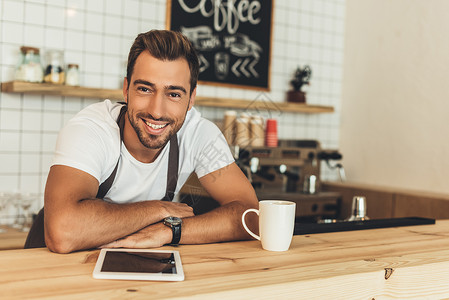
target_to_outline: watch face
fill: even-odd
[[[176,226],[182,223],[182,219],[177,217],[168,217],[164,219],[166,220],[165,221],[175,226]]]

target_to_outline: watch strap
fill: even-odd
[[[171,226],[173,234],[173,237],[171,243],[173,245],[178,245],[180,241],[181,235],[181,224],[177,225],[173,225]]]

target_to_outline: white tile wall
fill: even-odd
[[[147,30],[165,28],[166,0],[1,0],[0,5],[0,82],[13,80],[15,67],[18,60],[19,48],[23,45],[40,47],[43,61],[47,49],[64,49],[66,63],[76,63],[80,65],[81,83],[88,87],[121,88],[122,79],[125,75],[128,50],[137,34]],[[293,73],[298,65],[310,65],[313,73],[307,96],[308,103],[334,106],[337,113],[313,115],[259,111],[263,115],[278,118],[280,138],[297,139],[318,139],[325,148],[338,148],[339,134],[339,113],[341,92],[344,33],[344,16],[345,0],[275,0],[272,50],[271,91],[267,92],[211,86],[198,86],[198,95],[205,96],[283,102]],[[43,193],[46,179],[58,131],[64,123],[82,108],[101,99],[10,94],[0,93],[0,190],[19,190]],[[221,119],[223,109],[199,108],[205,116],[212,119]],[[335,172],[330,172],[323,167],[323,177],[336,178]]]

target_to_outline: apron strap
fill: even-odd
[[[179,157],[179,149],[178,145],[177,134],[175,133],[170,140],[170,147],[168,167],[167,178],[167,184],[165,197],[160,200],[167,201],[172,201],[174,197],[178,179]]]
[[[100,185],[97,193],[96,198],[101,199],[103,199],[111,187],[114,181],[117,172],[120,159],[120,156],[115,167],[113,171],[107,179]],[[127,110],[127,105],[123,105],[121,109],[117,120],[117,124],[118,124],[120,131],[120,140],[123,141],[123,137],[125,118],[125,114]]]

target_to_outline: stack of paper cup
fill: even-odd
[[[225,112],[224,116],[223,133],[229,145],[235,145],[236,129],[236,115],[237,115],[236,111],[235,111],[230,110]]]
[[[260,116],[252,116],[250,121],[251,137],[251,146],[257,147],[261,147],[264,146],[265,138],[265,133],[263,123],[263,118]]]
[[[278,145],[277,123],[278,122],[274,119],[268,119],[266,123],[265,145],[268,147],[277,147]]]
[[[250,130],[249,123],[250,119],[248,115],[243,113],[240,116],[236,121],[236,133],[235,144],[241,147],[246,147],[250,145],[250,140],[251,142],[250,135]]]

